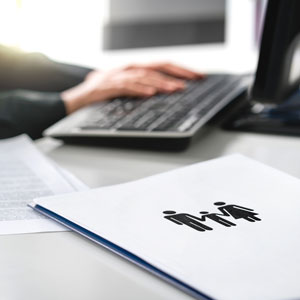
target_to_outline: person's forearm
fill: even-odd
[[[24,133],[28,134],[32,139],[40,138],[44,130],[56,122],[63,118],[66,114],[64,103],[60,97],[59,93],[48,93],[19,90],[0,93],[0,139],[15,136]]]

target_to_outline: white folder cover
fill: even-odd
[[[243,300],[300,299],[300,181],[296,178],[240,155],[233,155],[186,167],[133,182],[76,193],[37,199],[31,204],[33,208],[119,254],[200,299]]]

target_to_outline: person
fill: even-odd
[[[178,213],[178,215],[175,211],[170,210],[162,212],[168,216],[165,216],[163,217],[173,222],[178,225],[186,225],[198,231],[214,230],[212,228],[198,221],[200,220],[201,222],[201,219],[195,216],[185,213]]]
[[[25,53],[0,45],[0,138],[6,138],[25,133],[34,139],[41,137],[43,130],[68,115],[85,106],[99,101],[108,100],[119,96],[150,97],[158,93],[170,93],[184,89],[184,79],[201,79],[203,75],[170,63],[135,64],[108,71],[100,71],[78,66],[55,62],[40,53]]]
[[[224,202],[215,202],[214,205],[218,206],[218,208],[223,215],[226,216],[231,216],[235,219],[244,219],[250,222],[261,221],[261,219],[257,217],[258,213],[254,212],[254,210],[252,209],[236,205],[229,205]]]

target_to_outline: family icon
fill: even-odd
[[[163,212],[166,216],[163,217],[167,219],[178,225],[186,225],[198,231],[206,231],[213,230],[213,228],[203,224],[207,219],[211,220],[223,226],[227,227],[236,226],[236,224],[225,218],[227,217],[231,217],[235,219],[243,219],[249,222],[261,221],[261,219],[257,217],[258,213],[257,213],[252,209],[232,204],[228,205],[224,202],[215,202],[214,205],[218,207],[218,210],[222,213],[211,213],[207,211],[200,211],[200,217],[185,213],[176,213],[175,211],[169,210]]]

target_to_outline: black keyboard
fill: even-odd
[[[241,76],[233,75],[211,75],[199,81],[187,81],[186,88],[182,91],[171,94],[159,94],[148,99],[120,98],[98,104],[85,120],[78,126],[83,130],[95,130],[128,131],[140,131],[157,132],[161,131],[182,132],[190,130],[201,118],[205,116],[219,104],[229,94],[238,86],[242,78]],[[224,106],[228,103],[224,103]]]

